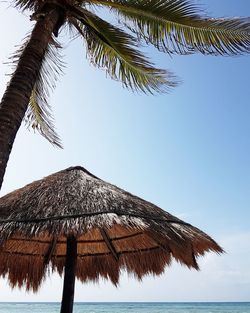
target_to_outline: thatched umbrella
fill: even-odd
[[[50,266],[60,274],[65,273],[62,305],[61,312],[66,313],[72,312],[74,292],[75,275],[81,282],[92,281],[97,281],[101,278],[109,279],[117,286],[121,270],[126,270],[140,279],[145,275],[152,274],[158,275],[163,273],[165,266],[169,265],[172,258],[188,266],[198,269],[196,257],[207,251],[223,252],[214,240],[200,230],[164,211],[158,207],[98,178],[80,166],[69,168],[32,183],[24,187],[6,195],[0,199],[0,275],[7,277],[12,287],[19,286],[36,291],[49,270]]]

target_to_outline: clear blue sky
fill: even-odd
[[[100,177],[152,202],[207,232],[226,249],[227,253],[221,257],[210,254],[200,260],[201,272],[194,272],[175,264],[166,270],[166,274],[159,278],[148,278],[139,283],[125,275],[118,289],[113,288],[109,283],[97,285],[76,285],[76,301],[246,301],[250,301],[250,212],[249,208],[250,200],[250,127],[249,82],[250,56],[229,58],[196,56],[169,57],[154,50],[147,50],[158,65],[170,69],[183,80],[183,84],[167,95],[149,96],[134,94],[122,88],[120,84],[105,77],[105,73],[88,65],[83,44],[80,40],[69,42],[65,34],[60,37],[65,47],[63,53],[67,66],[51,98],[56,120],[57,129],[63,141],[64,150],[55,149],[39,136],[22,128],[18,135],[9,164],[1,195],[48,174],[72,165],[82,165]],[[28,15],[24,16],[0,2],[1,49],[0,54],[0,91],[3,92],[8,78],[4,75],[12,70],[4,64],[31,26]],[[0,280],[0,301],[60,301],[62,282],[57,276],[51,276],[37,295],[29,294],[17,290],[11,291],[4,280]],[[243,0],[204,0],[195,2],[204,4],[211,16],[250,16],[250,2]]]

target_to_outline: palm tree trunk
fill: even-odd
[[[16,69],[7,87],[0,104],[0,190],[2,185],[4,176],[8,161],[17,132],[25,115],[33,88],[41,68],[45,53],[52,36],[53,30],[54,30],[59,18],[59,12],[55,9],[49,12],[48,12],[46,16],[37,22],[33,30],[29,41],[20,58]]]

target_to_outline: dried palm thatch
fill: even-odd
[[[109,279],[116,285],[119,279],[120,272],[124,270],[135,275],[139,279],[148,274],[161,274],[173,258],[179,262],[193,268],[198,269],[196,257],[202,255],[207,251],[223,252],[214,240],[200,230],[164,211],[158,207],[96,177],[81,167],[72,167],[34,182],[5,196],[0,199],[0,275],[7,277],[12,287],[24,287],[36,291],[48,273],[50,266],[62,275],[65,265],[68,238],[76,238],[76,263],[75,276],[82,281],[97,281],[101,278]]]

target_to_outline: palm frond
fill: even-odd
[[[35,131],[37,131],[51,143],[56,146],[62,148],[61,141],[54,128],[54,121],[53,116],[51,112],[51,108],[48,102],[50,91],[54,89],[58,76],[62,73],[62,69],[64,65],[60,57],[59,51],[60,45],[55,41],[51,41],[47,49],[43,60],[41,69],[39,73],[32,92],[29,103],[28,108],[25,115],[24,122],[27,126],[28,129],[31,128]],[[30,34],[24,40],[23,44],[19,47],[17,51],[11,56],[11,64],[14,70],[18,63],[21,55],[27,44],[30,39]]]
[[[55,88],[55,83],[59,74],[61,74],[63,64],[58,55],[58,45],[54,42],[49,45],[37,80],[34,87],[30,100],[28,109],[26,113],[24,121],[28,127],[33,129],[37,131],[51,143],[57,147],[62,148],[62,146],[60,138],[56,132],[54,126],[54,120],[53,116],[51,112],[51,108],[48,102],[48,98],[51,90]]]
[[[14,6],[22,10],[34,10],[35,6],[36,8],[36,2],[38,1],[30,0],[13,0],[13,2]]]
[[[92,13],[84,9],[75,9],[74,15],[75,19],[71,19],[72,23],[85,39],[87,44],[87,52],[90,58],[91,63],[99,67],[104,68],[111,78],[121,81],[125,87],[127,87],[133,90],[140,90],[144,92],[162,91],[166,91],[168,88],[176,86],[177,83],[174,77],[171,73],[161,69],[155,68],[141,52],[137,50],[137,44],[135,38],[116,27],[103,20]]]
[[[233,55],[250,52],[250,23],[244,19],[238,18],[231,18],[215,19],[209,18],[188,0],[125,0],[91,0],[90,2],[94,4],[107,6],[118,15],[121,20],[133,31],[146,41],[151,43],[160,50],[165,52],[182,54],[195,52],[199,51],[203,54],[226,55]]]

